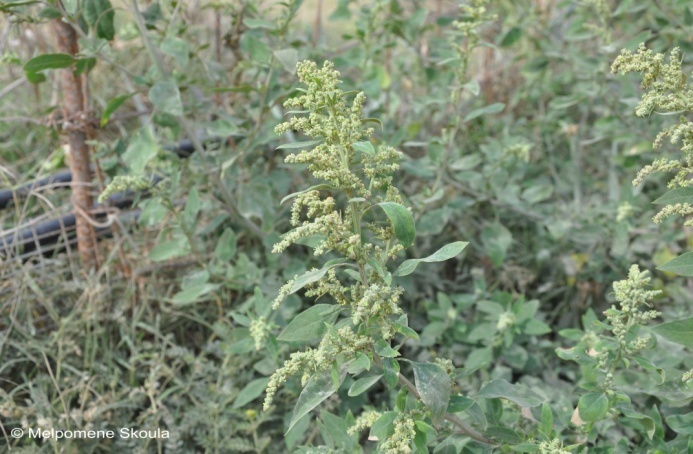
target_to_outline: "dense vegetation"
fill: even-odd
[[[691,314],[693,257],[689,215],[693,214],[693,85],[687,80],[693,11],[688,1],[429,0],[248,1],[20,0],[1,3],[0,180],[11,196],[0,213],[0,438],[12,452],[392,452],[684,453],[693,451],[693,321]],[[26,228],[60,218],[50,240],[19,240]],[[22,186],[71,168],[73,185]],[[78,438],[74,432],[116,430],[115,437]],[[122,428],[160,433],[137,438],[117,432]]]

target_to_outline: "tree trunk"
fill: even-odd
[[[85,100],[80,76],[75,76],[73,67],[60,70],[64,103],[64,128],[67,132],[70,149],[70,167],[72,174],[71,193],[71,202],[75,210],[76,218],[76,229],[78,250],[82,261],[83,268],[88,271],[98,266],[96,247],[96,236],[93,228],[88,219],[93,202],[91,191],[90,153],[86,142],[87,138],[86,131],[88,118],[85,112]],[[76,33],[72,26],[57,18],[53,23],[57,46],[59,52],[75,56],[79,51]]]

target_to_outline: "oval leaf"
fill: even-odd
[[[657,268],[663,271],[668,271],[680,276],[693,277],[693,252],[689,252],[681,255],[671,260]]]
[[[336,189],[332,186],[327,184],[317,184],[319,185],[314,185],[304,190],[293,193],[286,196],[280,201],[280,205],[284,203],[284,202],[304,193],[315,190],[332,190]]]
[[[466,242],[458,241],[446,245],[428,257],[421,259],[412,259],[404,261],[393,274],[395,276],[405,276],[411,274],[417,267],[419,263],[424,262],[428,263],[444,261],[454,257],[460,253],[470,243]]]
[[[262,395],[269,382],[269,377],[262,378],[256,379],[248,383],[239,393],[232,406],[234,409],[242,407]]]
[[[114,22],[115,12],[109,0],[90,0],[83,3],[82,15],[89,26],[96,30],[96,37],[108,40],[113,40],[115,33]]]
[[[693,187],[687,187],[683,188],[679,188],[671,190],[666,193],[662,196],[652,202],[653,204],[662,205],[668,205],[682,203],[680,204],[686,203],[693,204]]]
[[[688,318],[686,319],[678,320],[658,325],[652,328],[653,331],[668,340],[675,343],[685,346],[689,348],[693,348],[693,318]]]
[[[172,297],[172,302],[179,305],[185,305],[197,302],[201,297],[219,288],[219,284],[204,283],[202,284],[194,285],[182,290]]]
[[[543,400],[539,395],[528,389],[523,389],[517,385],[512,384],[502,379],[493,379],[479,390],[478,396],[488,398],[503,398],[511,401],[522,407],[534,407],[542,404]]]
[[[287,296],[296,292],[311,283],[316,282],[322,278],[331,268],[338,266],[346,262],[346,259],[335,259],[327,262],[323,268],[316,270],[309,271],[295,279],[291,288]]]
[[[471,112],[464,118],[463,122],[467,122],[478,117],[488,114],[493,114],[501,112],[505,107],[505,103],[496,103],[489,105]]]
[[[326,330],[325,323],[332,325],[336,320],[341,309],[341,306],[337,305],[317,304],[296,316],[277,337],[277,341],[294,342],[307,342],[323,336]]]
[[[319,373],[312,376],[301,393],[294,409],[293,414],[287,433],[290,431],[299,420],[336,391],[343,381],[346,375],[347,365],[340,366],[339,375],[339,381],[336,387],[330,370]]]
[[[382,357],[387,358],[391,358],[399,356],[399,351],[392,349],[387,340],[381,339],[375,343],[374,348],[375,352]]]
[[[174,116],[179,116],[183,115],[183,107],[178,87],[172,80],[160,80],[153,85],[149,92],[149,98],[159,112],[167,113]]]
[[[595,422],[605,417],[608,409],[608,400],[605,394],[601,393],[590,393],[580,397],[578,404],[578,411],[581,419],[586,422]]]
[[[450,399],[451,389],[451,378],[443,368],[435,364],[419,363],[412,362],[414,372],[416,388],[420,395],[423,402],[429,409],[431,413],[431,419],[436,426],[440,423],[446,411]]]
[[[378,204],[383,210],[388,217],[394,228],[396,237],[405,248],[407,248],[412,245],[415,237],[415,231],[414,220],[410,212],[402,205],[392,202],[383,202]]]
[[[362,142],[357,142],[352,144],[352,147],[357,151],[371,155],[375,155],[375,149],[370,141],[364,141]]]
[[[51,54],[46,54],[40,55],[31,59],[23,66],[26,73],[35,73],[47,69],[55,69],[66,68],[74,64],[76,60],[71,55],[62,53],[55,53]]]
[[[350,388],[348,392],[348,396],[352,397],[357,396],[363,393],[369,389],[383,377],[383,374],[373,376],[361,378],[355,381]]]
[[[275,148],[276,150],[285,149],[297,149],[308,148],[321,143],[325,140],[319,139],[317,140],[308,141],[300,142],[295,142],[281,145]]]

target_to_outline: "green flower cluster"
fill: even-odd
[[[471,0],[468,4],[460,5],[460,12],[463,17],[459,20],[455,20],[452,24],[455,30],[449,39],[450,44],[457,55],[456,61],[460,61],[455,70],[455,78],[460,85],[451,91],[451,99],[453,103],[459,102],[463,89],[461,85],[466,82],[466,75],[470,59],[473,49],[477,47],[481,40],[480,28],[486,24],[497,19],[497,14],[489,12],[487,8],[488,0]]]
[[[394,335],[391,318],[403,313],[397,302],[404,289],[386,284],[377,269],[404,248],[394,243],[394,229],[375,223],[362,223],[363,215],[369,208],[380,202],[402,203],[399,193],[392,183],[391,173],[398,169],[396,161],[402,158],[401,153],[388,146],[374,147],[368,139],[374,130],[364,127],[363,108],[366,99],[364,93],[344,92],[338,87],[340,74],[329,61],[320,68],[313,62],[305,61],[297,64],[298,79],[307,87],[300,96],[287,100],[283,105],[298,115],[274,128],[278,134],[295,131],[317,140],[305,143],[306,150],[286,156],[287,163],[306,163],[315,178],[328,183],[297,194],[292,207],[291,223],[294,228],[275,245],[273,251],[277,253],[306,237],[318,238],[314,255],[336,253],[351,261],[356,269],[354,283],[346,286],[338,276],[336,268],[332,268],[320,279],[305,285],[306,296],[319,298],[329,294],[338,304],[351,307],[353,326],[377,325],[383,339],[391,339]],[[374,343],[373,337],[347,327],[327,333],[318,348],[292,354],[289,360],[272,376],[268,387],[265,408],[269,406],[279,386],[290,376],[301,373],[304,384],[312,374],[327,370],[337,358],[353,358],[357,352],[368,352]],[[293,290],[296,277],[281,288],[273,304],[275,309]],[[321,190],[330,190],[334,195],[322,196]],[[350,106],[347,100],[349,95],[354,95]]]
[[[114,194],[127,192],[128,191],[147,191],[152,192],[153,195],[157,195],[157,191],[156,186],[153,185],[150,177],[139,175],[134,176],[116,176],[98,197],[98,202],[102,203]]]
[[[354,424],[347,430],[348,434],[352,436],[361,431],[372,427],[375,423],[382,415],[382,413],[373,410],[369,410],[364,412],[356,419]]]
[[[266,317],[262,316],[252,321],[249,327],[250,335],[254,342],[255,349],[258,351],[261,350],[264,345],[264,342],[268,335],[270,328],[270,326],[267,321]]]
[[[570,454],[570,451],[566,449],[563,449],[562,443],[559,439],[555,438],[550,440],[543,441],[539,446],[539,454]]]
[[[454,20],[453,25],[463,36],[469,40],[468,47],[472,48],[477,46],[480,40],[479,28],[488,22],[494,21],[498,18],[497,14],[488,12],[487,5],[490,2],[487,0],[471,0],[468,4],[460,5],[460,10],[463,16],[463,20]]]
[[[631,266],[627,280],[616,281],[613,285],[616,299],[619,303],[619,309],[614,306],[604,312],[611,326],[611,330],[618,345],[614,357],[611,350],[607,348],[600,349],[598,355],[598,367],[606,372],[605,388],[610,388],[613,378],[613,373],[620,360],[636,354],[648,346],[648,339],[641,337],[633,337],[631,330],[638,325],[644,325],[649,321],[661,315],[658,311],[652,310],[642,311],[641,306],[652,307],[650,300],[662,292],[658,290],[645,290],[651,279],[648,271],[641,272],[636,264]]]
[[[382,452],[390,454],[407,454],[412,452],[411,445],[416,435],[414,419],[409,415],[405,413],[399,413],[394,422],[394,433],[382,444],[381,449]]]
[[[655,172],[677,172],[668,184],[669,189],[689,187],[693,180],[688,178],[693,171],[693,123],[682,115],[693,110],[693,86],[687,80],[687,76],[682,69],[681,54],[679,48],[674,48],[671,52],[667,63],[664,53],[655,53],[641,44],[636,54],[625,49],[615,60],[611,68],[612,73],[625,74],[632,72],[642,73],[642,88],[644,93],[636,108],[636,115],[644,117],[653,113],[672,114],[681,114],[678,123],[665,129],[658,134],[653,144],[655,148],[659,148],[667,137],[672,144],[681,144],[683,159],[673,159],[661,158],[644,167],[633,181],[633,185],[639,185],[649,175]],[[666,206],[655,216],[654,221],[658,223],[674,213],[685,217],[693,213],[693,208],[686,203]],[[693,225],[693,221],[688,221],[685,225]]]
[[[283,366],[272,375],[266,390],[266,395],[263,408],[266,412],[269,408],[278,389],[289,377],[301,374],[301,381],[304,386],[312,375],[329,370],[338,357],[347,361],[354,358],[358,352],[370,352],[374,341],[369,337],[355,334],[348,326],[337,330],[331,330],[325,335],[317,349],[309,348],[305,351],[293,353]]]

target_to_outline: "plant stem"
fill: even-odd
[[[490,445],[494,445],[494,443],[475,430],[459,417],[453,414],[446,413],[442,418],[454,425],[458,428],[457,433],[468,436],[478,442]],[[400,373],[398,373],[398,383],[405,388],[417,399],[422,399],[414,384]],[[384,370],[382,362],[376,351],[372,351],[372,356],[377,367]]]

